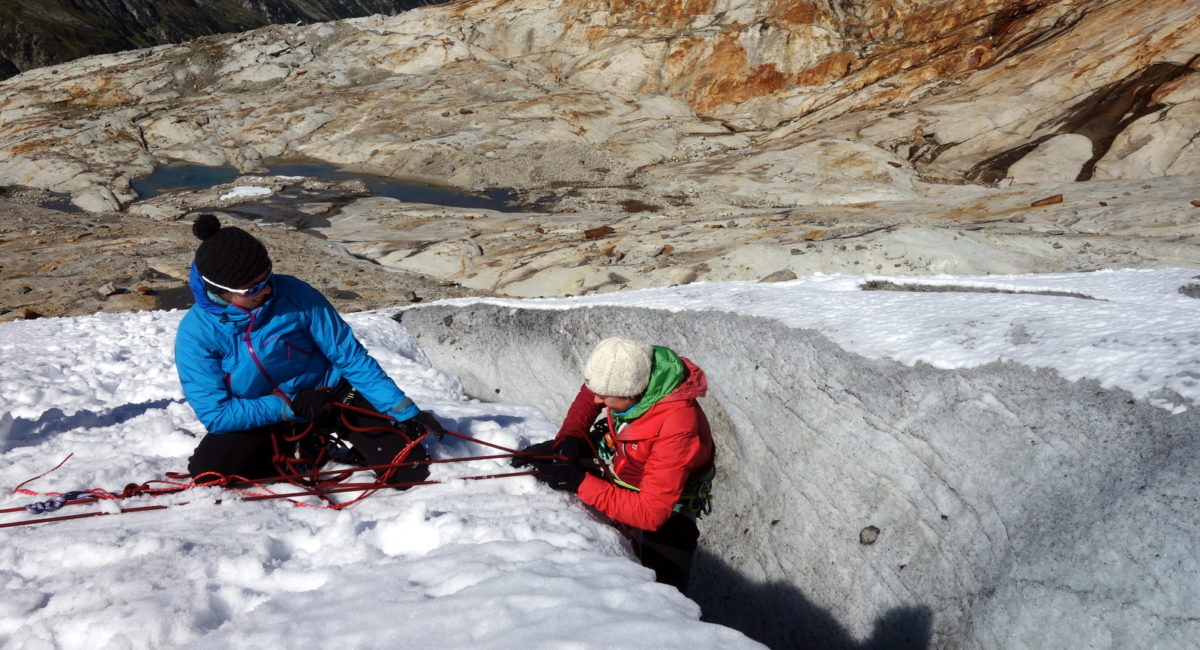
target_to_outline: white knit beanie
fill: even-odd
[[[653,354],[653,349],[651,345],[628,339],[613,337],[601,341],[595,348],[587,361],[584,373],[585,384],[594,393],[598,395],[620,397],[633,397],[641,394],[645,389],[649,381]]]

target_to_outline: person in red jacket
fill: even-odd
[[[695,520],[707,507],[708,490],[714,473],[714,447],[708,420],[696,399],[707,394],[707,377],[698,366],[668,348],[622,338],[608,338],[597,345],[587,361],[582,385],[555,439],[526,447],[528,455],[513,462],[518,465],[532,464],[538,471],[534,476],[554,488],[576,493],[580,499],[622,526],[629,533],[642,564],[656,571],[656,579],[685,592],[698,536]],[[552,455],[550,460],[535,460],[536,456]]]

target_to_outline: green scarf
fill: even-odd
[[[686,369],[676,353],[668,348],[654,345],[650,378],[640,400],[628,410],[618,414],[613,414],[614,419],[619,423],[623,424],[632,421],[646,412],[660,400],[675,390],[683,381]]]

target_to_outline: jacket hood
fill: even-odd
[[[698,366],[685,357],[679,357],[685,368],[686,376],[677,388],[659,401],[661,402],[693,399],[705,396],[707,392],[707,379],[703,370]]]
[[[189,272],[189,287],[197,304],[203,311],[220,318],[222,323],[236,323],[248,320],[250,312],[231,304],[224,304],[214,301],[210,296],[206,285],[194,261]],[[263,303],[263,307],[270,303],[273,295]],[[262,309],[261,305],[256,309]]]
[[[214,302],[208,295],[207,288],[194,261],[190,268],[189,275],[189,287],[197,304],[206,312],[219,316],[224,314],[227,306]]]
[[[655,346],[656,357],[655,368],[652,372],[651,385],[655,383],[655,373],[665,373],[658,379],[664,379],[672,383],[679,382],[672,388],[660,388],[660,390],[670,390],[665,395],[660,392],[657,398],[649,392],[638,402],[622,413],[612,413],[613,417],[617,422],[626,423],[635,420],[657,405],[668,402],[689,400],[704,396],[707,391],[707,382],[705,374],[696,364],[666,348]]]

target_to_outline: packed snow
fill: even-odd
[[[551,309],[569,309],[595,305],[638,307],[676,311],[726,311],[774,319],[794,328],[821,331],[846,350],[871,358],[889,358],[909,365],[921,362],[943,369],[976,367],[998,361],[1012,361],[1038,368],[1052,368],[1069,380],[1094,379],[1107,388],[1119,388],[1177,413],[1200,401],[1200,330],[1196,326],[1200,301],[1178,290],[1191,285],[1200,296],[1200,275],[1193,269],[1172,270],[1108,270],[1089,273],[976,276],[869,277],[821,274],[781,283],[740,282],[692,285],[559,299],[523,300],[490,299],[485,302]],[[892,289],[862,290],[873,282],[893,285]],[[461,305],[474,299],[456,299],[444,302]]]
[[[270,188],[258,186],[235,186],[228,192],[223,194],[218,198],[222,201],[232,199],[249,198],[273,194]]]
[[[10,648],[284,647],[298,642],[360,647],[620,647],[633,637],[667,648],[759,647],[737,632],[698,621],[699,607],[632,560],[621,536],[566,496],[539,485],[529,476],[465,482],[454,477],[513,472],[505,460],[433,465],[432,476],[442,484],[379,494],[343,511],[290,505],[287,501],[242,502],[216,489],[195,489],[179,497],[137,498],[121,502],[125,507],[187,501],[172,509],[4,529],[0,568],[6,596],[0,603],[0,645]],[[46,494],[97,487],[114,490],[183,469],[203,430],[182,398],[173,366],[172,344],[181,311],[25,321],[1,325],[0,422],[2,509],[43,499],[12,493],[12,488],[70,458],[62,467],[26,487]],[[374,356],[409,394],[455,432],[512,448],[552,436],[557,427],[530,406],[483,403],[463,398],[457,379],[431,368],[412,338],[391,319],[378,313],[347,316]],[[449,438],[432,452],[442,458],[495,453],[485,446]],[[65,507],[60,514],[116,509],[113,502]],[[37,517],[12,512],[1,523]]]
[[[216,489],[194,489],[179,495],[125,500],[121,507],[182,503],[172,508],[2,529],[0,565],[6,595],[0,603],[0,645],[9,648],[283,647],[294,643],[331,643],[346,647],[509,648],[719,648],[760,647],[737,631],[701,622],[699,607],[634,562],[622,537],[572,497],[554,492],[527,476],[471,481],[463,477],[512,472],[503,459],[433,465],[436,484],[376,495],[343,511],[328,509],[313,501],[242,501]],[[557,310],[609,304],[674,310],[729,311],[777,319],[793,327],[816,329],[855,353],[952,369],[1008,359],[1121,388],[1170,410],[1185,410],[1200,399],[1200,301],[1178,290],[1195,282],[1195,271],[1170,270],[1051,275],[917,278],[890,281],[967,288],[975,291],[861,291],[864,277],[818,276],[779,284],[707,284],[555,300],[491,301]],[[99,487],[113,491],[183,469],[203,430],[182,397],[173,366],[173,335],[182,311],[23,321],[0,324],[0,483],[5,489],[0,508],[15,508],[58,492]],[[553,435],[559,417],[522,404],[482,402],[464,395],[457,377],[432,367],[417,340],[392,319],[391,311],[346,315],[361,340],[403,389],[453,431],[512,449]],[[494,452],[481,445],[450,438],[431,447],[435,458],[458,458]],[[61,513],[117,512],[115,502],[67,506]],[[40,518],[18,511],[2,515],[0,523]],[[12,491],[28,479],[37,498]]]

